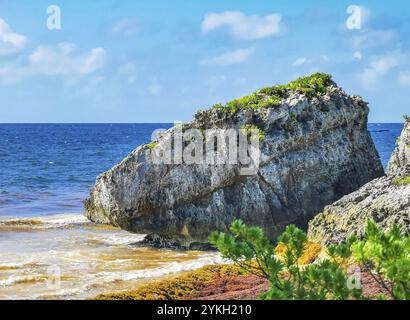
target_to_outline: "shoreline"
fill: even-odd
[[[163,249],[138,246],[134,244],[141,241],[143,236],[127,232],[111,226],[99,225],[88,222],[82,215],[58,215],[53,217],[15,218],[0,221],[0,250],[2,254],[0,258],[0,299],[89,299],[99,294],[119,291],[130,290],[143,283],[157,280],[199,268],[205,265],[221,263],[222,259],[218,253],[214,252],[187,251]],[[61,275],[61,288],[53,289],[46,288],[53,275],[49,269],[56,266],[60,269]]]

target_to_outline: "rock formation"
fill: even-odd
[[[352,234],[362,235],[365,227],[368,220],[373,220],[381,227],[385,230],[395,224],[399,225],[406,234],[410,233],[410,119],[406,117],[405,125],[401,136],[397,141],[397,146],[393,154],[389,163],[387,175],[381,178],[376,179],[367,184],[357,191],[344,197],[333,204],[325,208],[323,212],[315,217],[309,224],[309,236],[311,240],[325,244],[334,243],[339,243],[343,241]]]
[[[219,104],[207,111],[198,112],[193,121],[170,129],[151,144],[140,146],[115,167],[98,177],[95,185],[85,203],[85,214],[92,222],[110,223],[132,232],[150,235],[150,239],[161,245],[169,241],[188,248],[194,248],[196,244],[206,243],[210,232],[214,230],[226,231],[232,220],[240,218],[248,224],[261,226],[272,240],[289,224],[295,224],[306,229],[308,221],[326,205],[359,188],[366,183],[384,174],[379,157],[367,129],[368,107],[361,97],[348,95],[326,75],[316,74],[294,81],[288,85],[265,88],[247,97],[232,101],[225,106]],[[231,128],[239,129],[256,128],[260,134],[260,163],[257,171],[250,175],[243,175],[241,164],[157,164],[152,162],[152,152],[169,142],[176,130],[186,131],[195,127],[201,131]]]

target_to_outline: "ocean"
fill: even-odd
[[[70,299],[89,298],[101,293],[131,289],[145,280],[197,268],[206,264],[223,262],[218,253],[196,252],[180,252],[137,247],[132,244],[142,239],[142,235],[131,234],[114,228],[95,226],[82,216],[82,202],[87,195],[97,176],[120,161],[139,145],[150,141],[153,130],[170,128],[173,124],[0,124],[0,299]],[[386,167],[403,124],[369,124],[369,129],[384,166]],[[50,285],[50,276],[58,274],[59,278],[57,286]]]
[[[152,133],[157,128],[170,128],[172,124],[0,124],[0,216],[23,217],[64,213],[77,213],[82,211],[82,201],[87,195],[97,176],[119,162],[140,144],[150,142]]]
[[[25,217],[65,213],[78,213],[82,211],[82,201],[87,195],[97,176],[107,170],[120,161],[139,145],[151,141],[151,136],[153,131],[160,128],[169,129],[172,124],[0,124],[0,217]],[[403,124],[369,124],[369,129],[380,155],[382,162],[385,167],[395,146],[395,142],[402,129]]]

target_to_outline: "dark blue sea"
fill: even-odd
[[[172,124],[0,124],[0,216],[15,217],[25,217],[66,213],[78,213],[82,211],[82,201],[87,195],[97,176],[110,168],[121,160],[139,145],[150,141],[153,131],[160,128],[170,128]],[[385,167],[395,146],[395,142],[403,127],[403,124],[369,124],[369,129]]]

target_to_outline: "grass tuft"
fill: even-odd
[[[406,176],[406,177],[395,179],[394,179],[392,183],[394,184],[392,185],[400,186],[404,186],[410,184],[410,176]]]

